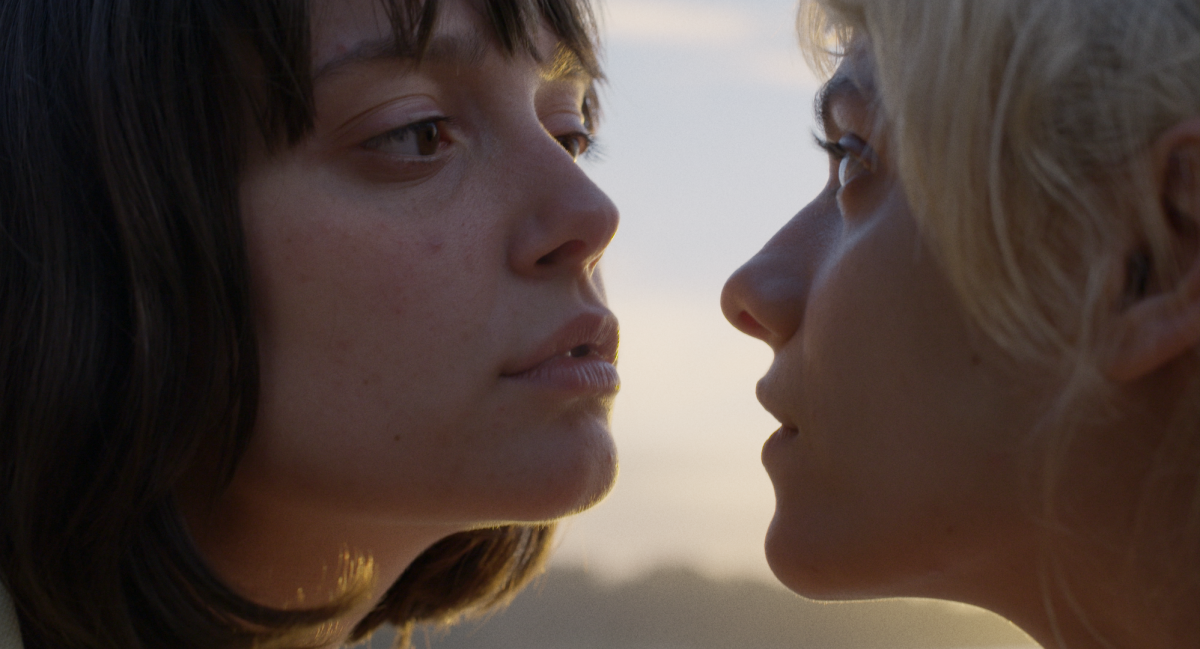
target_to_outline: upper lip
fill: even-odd
[[[617,319],[611,312],[604,310],[584,313],[573,318],[560,327],[556,332],[519,360],[506,367],[502,372],[502,376],[514,376],[530,371],[548,361],[567,354],[578,347],[586,345],[591,353],[610,363],[616,363],[619,335],[619,327]]]
[[[786,429],[796,430],[798,428],[790,417],[788,417],[783,408],[776,402],[775,393],[772,389],[774,381],[772,373],[769,373],[756,384],[756,397],[765,410],[775,418]]]

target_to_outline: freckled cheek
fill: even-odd
[[[452,332],[456,324],[469,325],[472,307],[486,287],[486,278],[475,270],[477,254],[441,236],[401,232],[383,225],[375,227],[337,228],[318,222],[273,232],[258,232],[250,241],[257,313],[261,330],[267,336],[307,338],[306,343],[332,347],[344,354],[364,345],[392,347],[414,337],[443,336]]]

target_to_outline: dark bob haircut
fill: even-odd
[[[314,124],[308,6],[304,0],[0,0],[0,374],[0,578],[15,602],[28,649],[242,647],[272,645],[331,619],[340,607],[281,611],[260,606],[237,595],[212,572],[185,529],[174,499],[182,476],[213,457],[221,475],[231,476],[253,428],[259,379],[245,249],[237,195],[241,166],[252,137],[283,148],[304,138]],[[397,625],[405,642],[414,622],[448,619],[463,611],[503,601],[539,570],[553,527],[534,524],[466,532],[441,540],[415,561],[353,634],[359,639],[384,622]],[[498,44],[511,55],[532,52],[533,29],[544,22],[598,80],[594,19],[586,0],[472,0],[490,23]],[[438,0],[383,0],[399,47],[423,51],[438,13]],[[596,100],[590,91],[584,109],[590,125]]]

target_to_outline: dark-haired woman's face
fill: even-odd
[[[537,36],[538,56],[504,54],[487,24],[465,1],[443,2],[431,43],[419,66],[396,51],[386,16],[375,0],[314,2],[316,128],[311,137],[274,155],[253,155],[241,188],[260,341],[262,389],[257,426],[230,493],[330,513],[330,522],[355,519],[461,528],[496,521],[533,521],[560,516],[589,505],[610,489],[616,460],[608,428],[609,407],[616,390],[616,323],[607,308],[596,265],[618,226],[617,209],[575,163],[588,138],[581,109],[588,83],[545,28]]]
[[[999,350],[975,331],[921,234],[887,154],[885,134],[879,131],[868,49],[862,45],[844,62],[825,92],[824,134],[830,154],[829,181],[824,190],[728,281],[721,299],[726,316],[737,328],[770,344],[775,362],[757,387],[760,401],[783,425],[763,447],[763,462],[774,485],[777,503],[767,542],[767,557],[780,580],[802,593],[827,598],[913,595],[970,598],[969,592],[947,590],[947,582],[970,583],[962,576],[1012,568],[1011,562],[1027,550],[1032,534],[1021,496],[1019,448],[1034,419],[1033,385],[1012,378]]]

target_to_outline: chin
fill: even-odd
[[[871,581],[872,566],[880,557],[856,557],[854,548],[859,546],[856,539],[838,539],[821,525],[785,517],[777,510],[766,535],[764,549],[769,567],[780,582],[795,593],[809,599],[825,601],[838,601],[872,599],[888,596],[877,591],[878,584]]]
[[[510,521],[521,523],[545,522],[582,512],[599,503],[612,490],[618,471],[616,449],[606,425],[592,430],[581,438],[568,435],[544,447],[527,473],[527,478],[519,481],[516,491],[508,499]]]
[[[543,495],[548,497],[539,503],[540,512],[531,512],[531,518],[539,520],[549,520],[577,514],[591,508],[603,500],[613,488],[618,472],[618,463],[615,449],[611,442],[603,448],[596,448],[594,454],[576,468],[558,477],[556,488],[544,491]]]
[[[815,577],[820,574],[815,558],[805,551],[803,545],[795,542],[794,535],[787,532],[786,525],[777,511],[767,531],[764,546],[764,551],[769,567],[777,579],[786,587],[799,595],[812,599],[823,599],[821,589],[814,588],[816,581]]]

